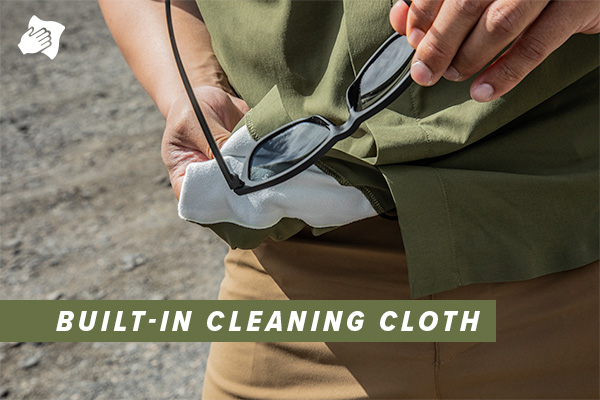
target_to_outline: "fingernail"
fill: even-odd
[[[425,34],[424,32],[417,28],[413,28],[408,37],[407,38],[408,41],[411,46],[412,47],[416,49],[423,38],[424,38]]]
[[[422,61],[417,61],[412,64],[411,71],[411,75],[414,81],[422,85],[428,86],[432,84],[433,79],[433,75],[431,71]]]
[[[461,76],[459,72],[452,66],[449,66],[443,76],[447,79],[453,81],[459,80]]]
[[[494,89],[490,84],[485,83],[474,86],[471,92],[471,96],[475,101],[480,102],[487,102],[491,100],[494,94]]]

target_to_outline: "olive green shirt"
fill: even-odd
[[[473,283],[521,280],[582,266],[599,258],[598,91],[599,36],[574,35],[508,94],[490,103],[477,103],[469,98],[470,80],[458,84],[444,80],[427,89],[414,84],[389,107],[363,124],[357,133],[339,143],[316,165],[343,184],[358,187],[378,212],[396,209],[403,237],[413,298]],[[255,139],[294,119],[317,113],[340,125],[348,117],[344,93],[368,57],[393,32],[387,19],[392,4],[390,0],[299,1],[285,0],[197,0],[199,7],[211,35],[213,48],[233,87],[252,109],[243,120]],[[252,248],[268,237],[283,241],[300,230],[305,224],[289,218],[272,228],[258,232],[224,223],[210,226],[234,247]]]

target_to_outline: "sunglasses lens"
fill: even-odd
[[[410,61],[414,50],[408,43],[405,36],[398,36],[396,39],[389,43],[376,58],[363,70],[363,74],[360,80],[359,91],[359,100],[357,106],[357,110],[364,110],[376,102],[382,97],[404,77],[410,73]]]
[[[304,160],[329,137],[330,130],[325,126],[316,123],[306,122],[301,122],[262,142],[257,146],[251,157],[250,162],[249,178],[253,181],[262,181],[291,168]]]

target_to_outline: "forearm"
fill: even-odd
[[[107,24],[119,48],[136,77],[157,105],[162,114],[166,117],[172,103],[184,90],[172,53],[167,30],[164,2],[160,0],[98,0]],[[221,87],[228,92],[232,93],[226,77],[212,50],[209,33],[193,0],[173,0],[173,23],[178,46],[188,75],[193,86],[207,85]]]

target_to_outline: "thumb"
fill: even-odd
[[[247,104],[242,100],[233,96],[227,95],[214,100],[212,103],[206,103],[215,112],[217,119],[222,125],[216,129],[222,128],[227,132],[231,132],[247,111]],[[218,131],[213,132],[216,138]]]
[[[213,137],[220,149],[230,136],[232,132],[224,127],[220,125],[216,125],[211,128],[211,132]],[[209,158],[214,158],[214,155],[207,142],[208,152],[205,154],[209,154]]]
[[[402,35],[406,35],[406,26],[407,18],[409,7],[404,1],[400,0],[395,3],[390,12],[389,17],[392,28],[397,32]]]
[[[215,158],[209,145],[205,135],[195,116],[184,122],[185,128],[178,130],[178,139],[182,140],[182,144],[190,149],[197,149],[209,159]],[[224,123],[222,118],[210,105],[206,104],[201,100],[200,103],[205,106],[203,107],[205,118],[210,130],[211,135],[219,148],[223,145],[232,133]]]
[[[25,34],[27,34],[29,36],[33,36],[34,32],[34,27],[30,27]]]
[[[246,114],[250,109],[246,102],[243,99],[235,97],[232,97],[232,100],[235,105],[242,113],[242,114]]]

